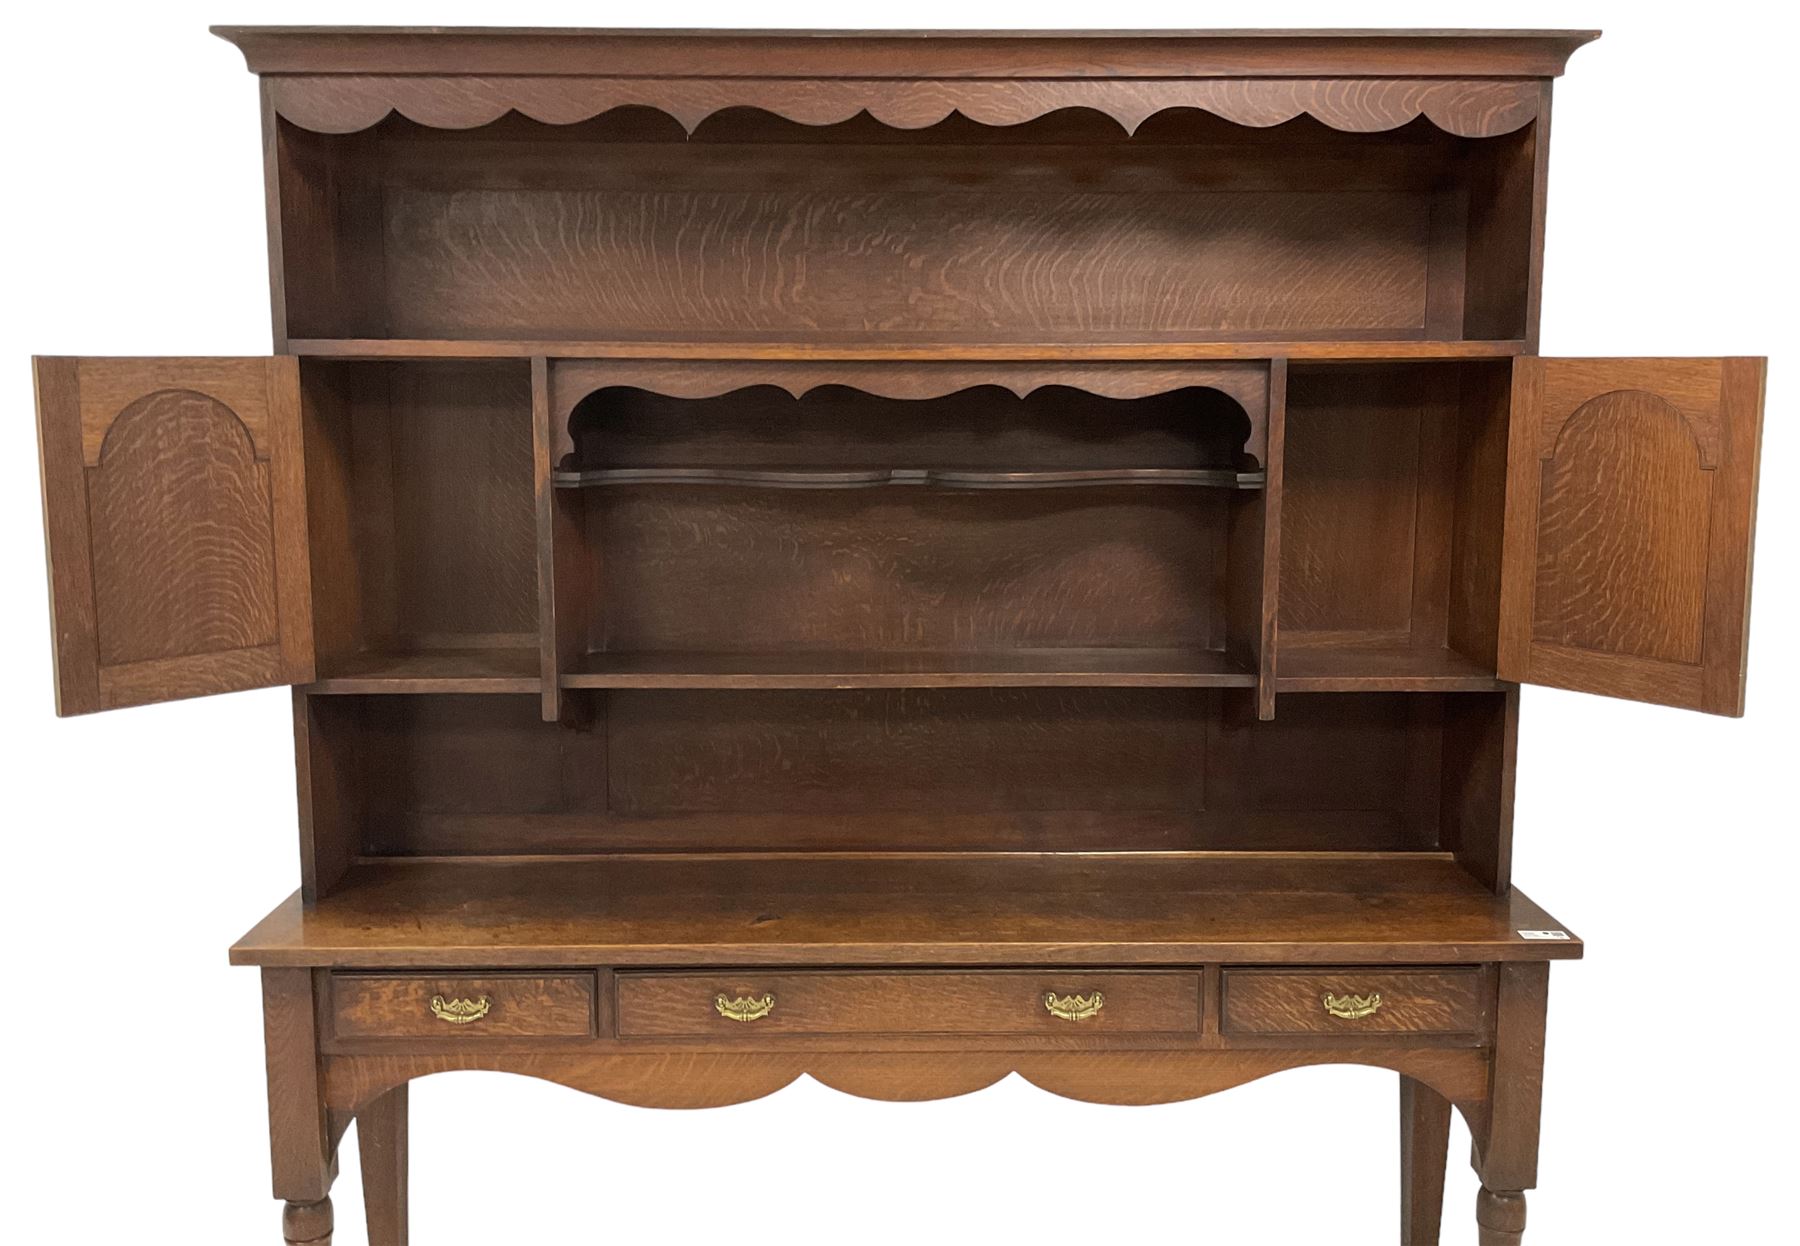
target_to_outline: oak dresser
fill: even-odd
[[[1537,352],[1551,85],[1588,32],[845,33],[221,28],[260,77],[274,335],[268,358],[40,358],[35,364],[61,714],[293,684],[301,885],[230,952],[263,974],[274,1186],[289,1243],[327,1243],[338,1143],[357,1121],[371,1242],[406,1242],[407,1083],[446,1070],[512,1070],[632,1104],[702,1108],[764,1096],[804,1074],[853,1094],[905,1101],[971,1092],[1014,1073],[1061,1096],[1126,1105],[1190,1099],[1297,1066],[1358,1062],[1399,1074],[1403,1242],[1436,1243],[1452,1109],[1471,1127],[1484,1246],[1520,1242],[1536,1164],[1549,966],[1583,944],[1512,885],[1510,862],[1519,686],[1527,682],[1722,714],[1741,714],[1763,360],[1542,358]]]

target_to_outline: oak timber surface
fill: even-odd
[[[1414,359],[1504,358],[1521,354],[1524,343],[1518,340],[1357,340],[1341,337],[1289,340],[1255,337],[1199,339],[1177,336],[1164,340],[1094,343],[905,341],[892,334],[882,340],[833,340],[822,334],[805,340],[724,338],[694,333],[680,341],[654,340],[339,338],[291,338],[287,347],[299,356],[410,360],[543,357],[571,359],[584,358],[732,360],[928,361],[943,359],[989,361],[1110,361],[1295,358],[1299,359],[1379,361]]]
[[[783,689],[963,687],[1254,687],[1256,675],[1234,663],[1226,654],[1212,649],[1115,648],[1019,649],[969,653],[889,651],[825,652],[604,652],[587,654],[561,682],[571,688],[703,688],[722,687]]]
[[[310,911],[294,895],[232,948],[232,963],[271,966],[546,966],[570,964],[1192,964],[1206,961],[1312,963],[1442,963],[1579,957],[1581,942],[1524,941],[1518,930],[1559,929],[1557,922],[1518,891],[1496,898],[1446,856],[1403,854],[1042,855],[732,857],[364,862]]]

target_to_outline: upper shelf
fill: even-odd
[[[659,109],[690,129],[729,108],[756,108],[805,124],[833,124],[865,112],[891,127],[920,129],[956,113],[985,125],[1014,125],[1069,107],[1100,111],[1131,132],[1155,112],[1197,108],[1245,126],[1267,127],[1306,114],[1337,130],[1391,130],[1423,116],[1441,129],[1467,138],[1506,134],[1528,124],[1542,109],[1541,81],[1559,75],[1570,53],[1598,35],[1590,31],[1259,31],[1090,33],[679,31],[216,27],[215,32],[241,48],[252,71],[268,75],[268,100],[277,114],[305,129],[336,134],[366,129],[394,112],[431,127],[469,129],[514,112],[551,124],[572,124],[628,105]]]
[[[894,341],[810,341],[758,339],[622,340],[594,341],[551,339],[536,340],[371,338],[293,338],[288,343],[289,354],[323,358],[408,360],[514,358],[799,362],[1161,362],[1287,359],[1318,361],[1385,361],[1505,358],[1525,353],[1521,340],[1419,340],[1295,339],[1283,340],[1164,340],[1103,343],[966,343]]]

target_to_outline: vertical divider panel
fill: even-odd
[[[1453,853],[1464,869],[1498,895],[1510,890],[1514,798],[1520,689],[1513,685],[1501,693],[1446,697],[1443,730],[1443,757],[1440,813],[1441,847]]]
[[[593,568],[585,546],[584,499],[580,490],[559,493],[552,480],[558,454],[567,441],[566,431],[555,428],[549,381],[549,359],[534,356],[531,363],[532,385],[534,468],[536,494],[540,646],[543,712],[546,721],[560,721],[566,716],[561,677],[572,670],[586,647],[592,594]]]
[[[1278,625],[1281,520],[1286,407],[1288,387],[1288,360],[1281,358],[1270,360],[1269,404],[1265,461],[1265,484],[1262,494],[1263,511],[1259,657],[1257,673],[1257,714],[1262,721],[1274,719],[1279,640]]]
[[[361,762],[364,752],[361,698],[317,696],[296,689],[293,698],[303,903],[310,905],[331,891],[362,852],[364,830]]]
[[[553,483],[553,436],[547,359],[537,355],[531,359],[532,419],[536,518],[540,657],[543,717],[547,722],[560,720],[562,700],[561,676],[564,655],[559,644],[556,550],[559,506]]]

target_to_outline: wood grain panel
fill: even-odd
[[[1292,370],[1289,385],[1282,504],[1280,626],[1283,631],[1343,631],[1405,636],[1411,631],[1416,543],[1431,536],[1418,531],[1423,422],[1417,373],[1401,368],[1336,367]]]
[[[277,640],[271,484],[267,461],[260,461],[247,427],[223,404],[198,392],[164,390],[141,397],[117,413],[89,478],[99,656],[103,666],[266,646]]]
[[[309,482],[311,541],[323,568],[314,601],[325,641],[319,668],[327,686],[343,690],[384,681],[399,691],[422,677],[496,691],[538,687],[535,668],[522,668],[513,653],[532,649],[537,639],[536,531],[529,370],[523,361],[405,363],[316,361],[304,367],[306,445],[314,468]],[[473,655],[459,664],[453,656],[458,650]]]
[[[406,1080],[461,1070],[495,1070],[542,1078],[612,1100],[647,1107],[693,1109],[739,1103],[769,1095],[805,1075],[842,1092],[884,1101],[911,1102],[972,1093],[1015,1073],[1040,1089],[1083,1102],[1143,1105],[1197,1098],[1295,1067],[1355,1063],[1396,1070],[1430,1086],[1468,1112],[1479,1114],[1486,1100],[1489,1064],[1485,1053],[1467,1050],[1334,1047],[1330,1050],[944,1052],[940,1050],[879,1052],[638,1050],[531,1054],[472,1047],[450,1052],[346,1056],[332,1060],[328,1094],[334,1111],[347,1112]]]
[[[1429,199],[1401,193],[1097,195],[1059,189],[977,193],[788,193],[463,190],[450,194],[400,186],[386,195],[387,318],[392,334],[421,337],[604,336],[608,333],[910,333],[963,338],[1027,334],[1073,339],[1151,331],[1232,331],[1269,335],[1339,326],[1402,336],[1423,336]]]
[[[390,376],[391,445],[395,491],[393,548],[400,634],[536,634],[537,625],[535,563],[536,540],[528,374],[519,366],[454,365],[398,368]]]
[[[586,1038],[594,1032],[596,989],[594,974],[545,975],[503,974],[450,976],[333,974],[329,984],[329,1031],[338,1040],[446,1038],[464,1042],[496,1038]],[[473,1002],[486,1008],[477,1019],[462,1023],[442,1020],[433,1010],[433,1000]]]
[[[742,387],[718,396],[683,398],[613,382],[608,370],[560,361],[552,370],[558,406],[578,395],[568,418],[574,460],[560,469],[578,471],[611,468],[855,469],[860,468],[1018,471],[1233,467],[1239,463],[1258,418],[1246,409],[1266,405],[1266,370],[1252,365],[1215,365],[1219,376],[1168,374],[1172,390],[1134,399],[1104,397],[1061,384],[1034,390],[1023,397],[992,383],[929,399],[887,398],[837,384],[821,369],[820,384],[800,397],[772,385]],[[697,376],[706,370],[691,365],[678,371]],[[1205,387],[1209,381],[1236,394]]]
[[[759,108],[805,124],[832,124],[866,111],[883,124],[909,129],[937,124],[955,112],[986,125],[1016,125],[1064,108],[1095,108],[1130,132],[1168,108],[1198,108],[1245,125],[1269,126],[1306,114],[1333,128],[1360,131],[1394,130],[1424,115],[1447,132],[1475,138],[1508,133],[1533,120],[1540,105],[1534,82],[1420,78],[1345,80],[1286,78],[1133,80],[1115,77],[1079,80],[921,79],[906,81],[825,77],[808,80],[692,77],[674,79],[584,77],[307,75],[273,78],[272,97],[281,116],[306,129],[340,134],[368,128],[394,112],[425,125],[459,129],[482,125],[513,111],[550,124],[572,124],[620,107],[653,107],[677,119],[690,132],[727,108]]]
[[[76,713],[309,679],[314,665],[304,476],[294,360],[261,359],[45,359],[37,361],[41,458],[58,662],[59,713]]]
[[[1323,695],[1285,697],[1275,720],[1259,724],[1247,734],[1244,779],[1259,810],[1317,809],[1384,811],[1410,815],[1422,825],[1436,826],[1436,781],[1442,700],[1406,694],[1373,693],[1359,696]]]
[[[1728,714],[1742,714],[1749,584],[1765,361],[1757,359],[1530,359],[1515,364],[1499,656],[1501,677]]]
[[[684,1037],[753,1042],[771,1036],[850,1034],[1007,1034],[1061,1036],[1080,1039],[1127,1033],[1197,1033],[1201,1014],[1200,973],[1019,972],[1015,973],[736,973],[623,973],[617,978],[619,1036],[626,1038]],[[1099,1010],[1091,1016],[1070,1020],[1052,1014],[1045,1005],[1045,995],[1093,997],[1099,993]],[[744,1022],[722,1016],[715,1002],[721,994],[729,1000],[774,998],[771,1010],[759,1019]]]
[[[1202,809],[1207,693],[1101,689],[954,690],[950,691],[608,693],[611,809],[622,814],[693,812],[849,813],[865,810],[975,812],[1070,810],[1168,811]]]
[[[1183,966],[1219,962],[1241,965],[1450,965],[1579,958],[1582,941],[1526,942],[1517,930],[1563,928],[1517,888],[1497,896],[1442,854],[1210,854],[1159,856],[1103,853],[973,857],[967,855],[635,858],[462,862],[373,862],[358,864],[334,892],[307,908],[294,896],[237,944],[233,963],[448,971],[473,965],[527,969],[604,964],[661,968],[868,966]]]
[[[326,1120],[313,973],[305,969],[266,969],[261,976],[273,1187],[276,1198],[305,1203],[326,1199],[335,1173],[335,1158]],[[324,1213],[329,1226],[329,1203]]]
[[[1225,969],[1220,1030],[1228,1036],[1329,1035],[1352,1040],[1373,1035],[1478,1035],[1484,1032],[1488,1010],[1486,980],[1480,969],[1401,970],[1352,968],[1312,971]],[[1334,1016],[1325,1005],[1326,996],[1380,1001],[1372,1015],[1351,1019]]]
[[[1445,768],[1447,699],[1412,696],[1293,697],[1274,723],[1258,724],[1246,694],[1147,689],[968,689],[934,691],[612,691],[603,696],[572,689],[563,723],[538,722],[526,696],[319,697],[308,755],[320,774],[338,776],[327,794],[336,852],[418,855],[734,852],[1176,851],[1190,849],[1389,850],[1449,848],[1442,820],[1455,816],[1476,831],[1493,826],[1492,799],[1481,798],[1467,747]]]
[[[532,696],[453,696],[360,698],[366,808],[377,833],[396,814],[531,814],[561,812],[600,812],[606,808],[607,736],[604,730],[544,723]]]
[[[1700,662],[1712,475],[1700,460],[1698,446],[1678,411],[1657,395],[1640,391],[1615,391],[1595,397],[1569,417],[1541,470],[1535,603],[1533,641],[1692,665]]]
[[[515,75],[691,77],[699,55],[721,79],[840,77],[1089,80],[1468,76],[1472,78],[1556,77],[1573,51],[1599,36],[1595,31],[1450,30],[994,31],[802,31],[625,29],[300,27],[218,26],[212,32],[239,47],[253,73],[276,75],[369,75],[470,76]]]
[[[628,651],[932,650],[957,652],[1064,647],[1220,648],[1216,579],[1222,575],[1227,502],[1221,491],[1147,486],[1007,493],[781,492],[708,486],[609,489],[587,501],[588,544],[596,563],[600,608],[592,649]]]

